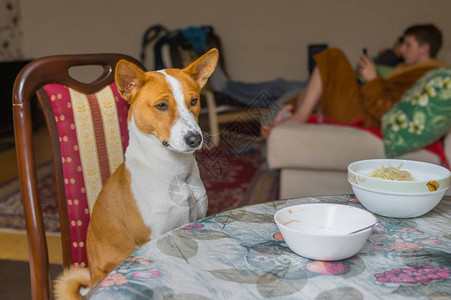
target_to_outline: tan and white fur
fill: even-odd
[[[89,289],[140,246],[166,232],[205,216],[207,209],[207,198],[205,189],[200,179],[199,170],[193,152],[202,147],[202,132],[198,125],[198,117],[200,110],[200,91],[215,68],[218,58],[217,49],[212,49],[185,69],[168,69],[150,72],[143,71],[131,63],[123,60],[117,64],[115,80],[121,96],[131,104],[128,116],[129,145],[125,153],[125,161],[107,180],[95,203],[87,233],[87,252],[89,268],[71,268],[65,271],[55,283],[55,296],[60,299],[81,299],[80,289]]]

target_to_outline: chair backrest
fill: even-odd
[[[51,299],[51,294],[48,263],[48,254],[43,217],[38,194],[35,161],[33,151],[30,101],[36,92],[46,120],[51,142],[60,224],[64,266],[75,265],[86,266],[86,234],[92,207],[103,184],[109,176],[122,162],[125,149],[128,143],[127,119],[128,103],[120,97],[114,82],[114,73],[117,62],[121,59],[128,60],[145,69],[142,65],[132,57],[119,54],[87,54],[85,55],[65,55],[45,57],[33,61],[24,67],[17,77],[13,88],[13,114],[17,155],[29,248],[32,295],[32,299]],[[86,83],[73,78],[70,71],[73,67],[90,66],[102,66],[103,72],[96,80]]]

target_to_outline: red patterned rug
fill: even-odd
[[[255,145],[248,147],[241,145],[239,147],[224,143],[212,150],[202,150],[195,154],[198,162],[202,180],[207,191],[209,202],[209,208],[207,214],[210,215],[234,208],[247,205],[269,201],[277,199],[278,195],[278,174],[264,168],[264,158],[262,157],[260,145]]]
[[[262,155],[262,145],[255,142],[246,142],[234,140],[234,142],[224,142],[214,149],[209,150],[203,149],[195,154],[198,162],[202,180],[206,188],[209,201],[208,215],[215,214],[222,211],[242,206],[274,200],[278,198],[278,173],[264,168],[264,159]],[[18,178],[0,186],[0,230],[24,230],[25,226]],[[53,177],[52,167],[50,163],[38,168],[38,188],[45,218],[45,224],[48,232],[59,232],[59,223],[56,202],[56,192]]]

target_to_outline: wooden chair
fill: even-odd
[[[136,59],[120,54],[86,54],[53,56],[36,59],[24,67],[16,78],[13,91],[13,113],[18,164],[29,249],[32,299],[50,299],[52,295],[49,268],[48,252],[43,217],[38,194],[35,160],[33,150],[30,101],[36,92],[46,120],[51,140],[58,208],[60,219],[63,261],[65,267],[75,264],[86,265],[86,252],[85,247],[87,227],[92,206],[106,178],[122,163],[125,150],[128,143],[128,133],[126,125],[128,103],[120,97],[114,82],[114,74],[116,63],[121,59],[126,59],[145,69]],[[103,70],[101,75],[94,81],[87,83],[75,79],[71,74],[73,68],[83,66],[100,66]]]

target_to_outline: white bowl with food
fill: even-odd
[[[361,204],[367,209],[372,212],[383,216],[399,218],[412,218],[421,216],[432,210],[442,199],[451,182],[451,172],[446,168],[430,163],[416,161],[396,159],[373,159],[354,162],[348,166],[348,181],[351,185],[355,195]]]
[[[342,260],[353,256],[358,253],[365,243],[371,233],[373,227],[377,222],[376,217],[368,211],[351,206],[340,204],[318,203],[296,205],[284,208],[276,212],[274,216],[275,221],[286,243],[293,252],[303,257],[316,260],[329,261]]]

